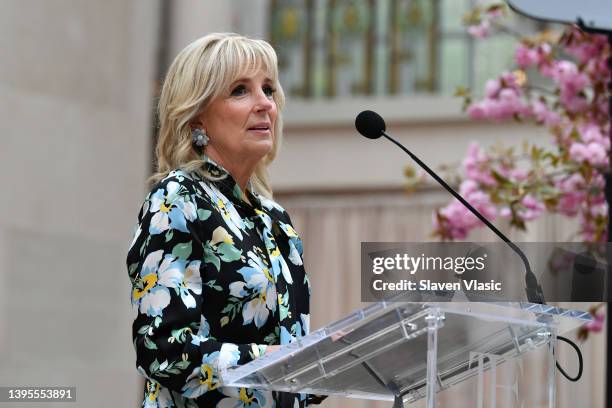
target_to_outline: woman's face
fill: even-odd
[[[223,165],[236,165],[257,162],[272,149],[273,141],[273,131],[277,115],[277,106],[272,97],[275,91],[272,81],[263,70],[251,72],[233,82],[229,89],[223,91],[220,97],[211,102],[200,117],[203,128],[210,138],[206,151],[209,156]]]

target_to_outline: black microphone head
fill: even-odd
[[[382,136],[383,132],[385,132],[386,128],[384,120],[380,115],[375,112],[369,110],[365,110],[358,114],[355,121],[355,126],[359,133],[368,138],[372,139],[376,139]]]

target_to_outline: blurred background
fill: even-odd
[[[146,193],[145,180],[152,172],[156,98],[164,73],[177,52],[192,41],[210,32],[229,31],[269,40],[279,53],[281,81],[287,95],[283,149],[270,170],[277,200],[287,209],[304,241],[306,267],[313,286],[311,328],[318,329],[360,308],[359,257],[361,241],[427,241],[431,238],[433,210],[449,202],[448,195],[430,183],[408,196],[405,192],[404,170],[410,159],[384,140],[372,141],[358,136],[353,126],[356,113],[369,108],[386,117],[388,130],[431,166],[458,166],[471,140],[486,145],[502,142],[508,146],[526,139],[548,144],[548,134],[534,127],[471,122],[461,110],[461,100],[452,95],[459,84],[481,90],[485,80],[511,64],[514,39],[500,35],[485,43],[476,43],[461,25],[462,14],[475,4],[475,0],[104,0],[0,0],[0,183],[0,385],[76,385],[78,407],[139,407],[142,389],[131,341],[130,286],[124,261],[140,205]],[[586,373],[576,385],[559,378],[559,407],[604,407],[605,335],[599,333],[582,344]],[[565,241],[577,227],[564,218],[548,216],[530,225],[529,232],[511,235],[519,241]],[[384,407],[391,403],[328,398],[324,407]],[[450,391],[440,398],[444,406],[462,406],[461,393]],[[577,365],[573,353],[562,346],[559,355],[571,374]],[[536,30],[535,23],[515,18],[516,30]],[[480,231],[469,238],[483,241],[496,240],[493,235]],[[535,386],[546,378],[544,374],[530,379]],[[566,305],[586,310],[588,305]]]

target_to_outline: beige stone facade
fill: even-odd
[[[265,38],[267,0],[155,0],[1,0],[0,7],[0,122],[2,126],[0,157],[0,385],[70,385],[78,387],[77,407],[133,407],[140,403],[141,382],[134,365],[130,323],[129,286],[124,259],[151,166],[153,102],[158,67],[165,65],[187,43],[211,31],[236,31]],[[360,307],[358,283],[340,292],[332,285],[358,281],[358,243],[367,240],[428,240],[432,210],[449,199],[433,187],[407,199],[402,193],[403,169],[410,159],[385,140],[371,141],[356,135],[353,125],[355,115],[362,109],[376,109],[388,119],[388,130],[432,166],[459,161],[471,139],[487,144],[502,141],[517,144],[524,139],[548,141],[540,130],[508,125],[475,124],[466,120],[456,99],[433,97],[374,98],[321,102],[287,101],[284,148],[270,170],[277,197],[288,209],[305,240],[306,264],[313,286],[312,327],[316,329]],[[559,379],[559,407],[603,407],[605,337],[600,334],[584,344],[586,378],[576,385]],[[523,240],[566,240],[574,225],[562,218],[547,218],[533,226],[528,234],[514,236]],[[324,407],[382,407],[388,404],[330,398]],[[492,236],[482,231],[474,239],[493,240]],[[443,398],[447,403],[458,398],[451,393]],[[565,364],[572,367],[576,363],[572,356]],[[167,60],[159,61],[160,49]]]

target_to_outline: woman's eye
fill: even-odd
[[[262,89],[265,95],[271,98],[276,90],[270,86],[268,85],[267,85],[262,88]]]
[[[232,90],[231,95],[232,96],[239,96],[244,95],[246,91],[246,87],[243,85],[238,85]]]

